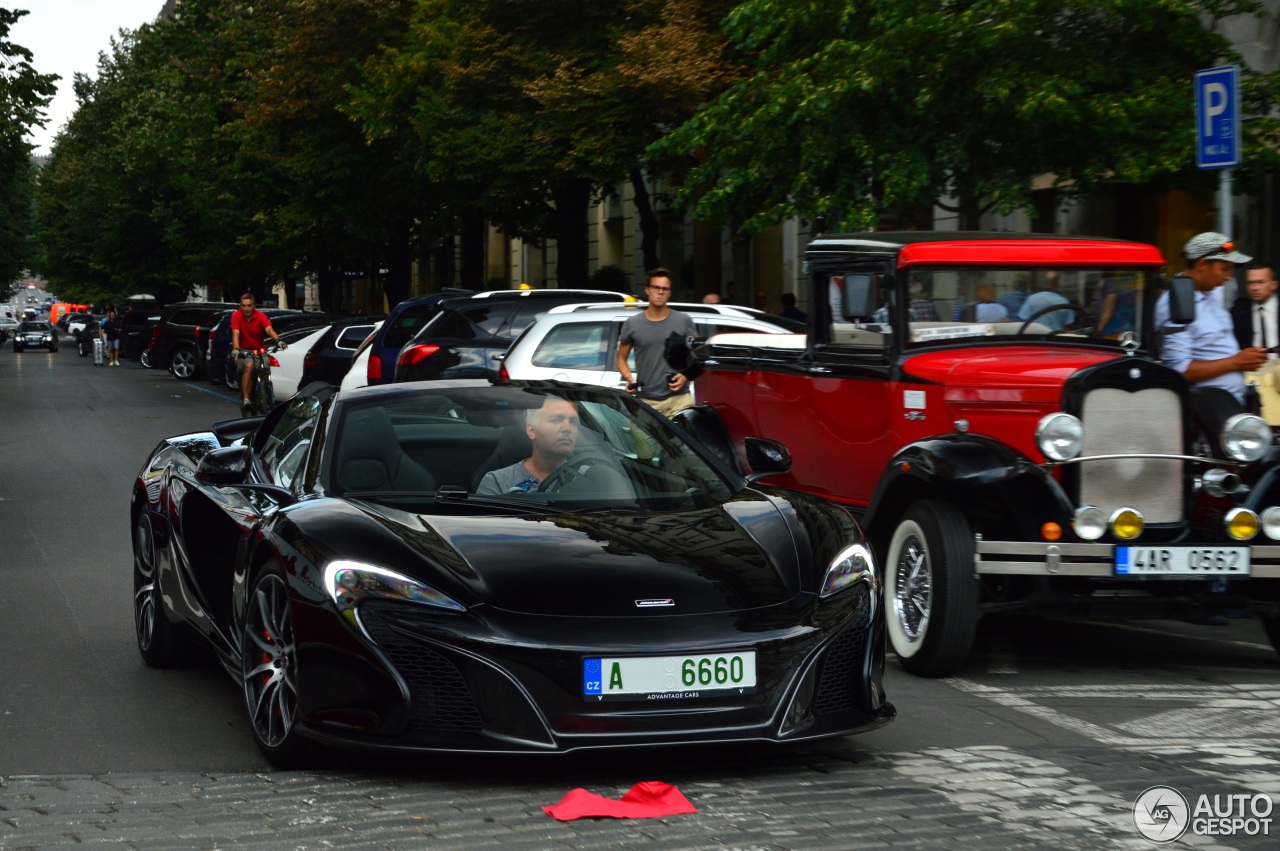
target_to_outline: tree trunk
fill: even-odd
[[[463,215],[461,219],[461,284],[463,288],[478,291],[485,290],[485,250],[486,221],[483,213]]]
[[[637,168],[629,174],[634,191],[634,201],[637,211],[641,233],[641,242],[640,246],[645,271],[662,266],[658,251],[661,229],[660,221],[654,210],[651,198],[641,170]]]
[[[554,217],[557,245],[557,264],[556,268],[557,286],[561,288],[587,288],[589,284],[589,252],[587,218],[591,195],[592,183],[586,179],[570,179],[554,184],[551,188],[552,198],[555,206]]]
[[[317,278],[318,298],[321,310],[332,313],[341,313],[342,307],[342,289],[343,277],[341,271],[328,264],[323,264],[319,270]]]
[[[389,236],[389,241],[386,250],[388,273],[385,281],[384,290],[388,307],[392,307],[409,297],[411,286],[412,253],[410,244],[412,229],[409,221],[396,222]]]

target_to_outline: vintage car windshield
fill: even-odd
[[[704,459],[662,418],[654,415],[632,398],[596,389],[505,384],[465,387],[440,383],[411,393],[379,395],[342,403],[326,456],[326,490],[333,495],[369,500],[420,513],[484,510],[578,512],[623,510],[682,511],[713,506],[727,500],[742,482],[733,482]],[[550,423],[541,433],[551,456],[568,458],[552,476],[530,483],[521,464],[534,455],[529,423],[541,424]]]
[[[958,338],[985,337],[1015,339],[1020,337],[1107,340],[1116,341],[1123,332],[1130,332],[1141,343],[1144,290],[1151,270],[1140,268],[930,268],[913,269],[907,275],[907,292],[896,298],[890,281],[882,284],[876,300],[880,306],[869,322],[840,322],[838,277],[831,280],[832,314],[837,317],[830,338],[834,344],[885,346],[898,312],[905,308],[910,347],[946,344]]]

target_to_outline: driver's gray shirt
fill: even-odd
[[[522,460],[509,466],[488,472],[482,479],[476,491],[477,495],[504,495],[514,491],[527,492],[535,490],[541,482],[526,469]]]

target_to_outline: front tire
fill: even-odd
[[[256,743],[269,762],[281,769],[301,767],[307,760],[309,746],[296,732],[298,697],[298,674],[291,602],[285,578],[277,562],[273,560],[262,566],[256,575],[249,598],[242,638],[242,678],[245,706]]]
[[[144,368],[151,368],[152,364],[150,349],[146,350],[143,350],[140,355],[139,360],[140,365]]]
[[[954,674],[968,656],[974,637],[978,615],[978,583],[974,575],[974,541],[968,521],[959,508],[939,500],[926,500],[914,503],[903,516],[891,539],[885,564],[885,596],[887,631],[890,643],[905,670],[919,676],[942,677]]]
[[[135,521],[133,541],[134,553],[134,610],[135,632],[140,653],[147,666],[162,668],[172,667],[184,661],[187,646],[178,629],[167,617],[157,581],[157,550],[154,533],[147,510],[143,507]]]
[[[181,347],[173,352],[169,367],[171,373],[180,380],[187,381],[195,377],[197,370],[196,354],[191,348]]]

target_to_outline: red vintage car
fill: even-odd
[[[890,644],[907,670],[925,676],[951,675],[965,661],[981,613],[1024,607],[1120,605],[1156,616],[1240,607],[1261,614],[1273,643],[1280,642],[1280,455],[1265,420],[1247,412],[1208,426],[1197,421],[1195,397],[1180,373],[1158,362],[1159,334],[1176,333],[1195,316],[1189,278],[1163,279],[1165,260],[1154,246],[1118,240],[964,233],[876,233],[819,238],[807,250],[810,322],[807,335],[718,335],[694,353],[706,370],[696,383],[700,407],[681,416],[686,426],[747,472],[744,438],[763,435],[787,444],[792,470],[768,481],[840,502],[857,514],[883,563]],[[1155,328],[1155,302],[1167,290],[1170,320]]]

